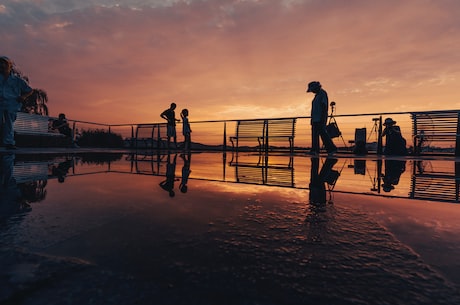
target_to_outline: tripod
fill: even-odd
[[[374,118],[372,119],[374,123],[374,124],[370,132],[368,137],[367,142],[369,142],[369,140],[372,134],[375,133],[376,137],[376,141],[378,141],[379,125],[380,118]]]
[[[334,116],[334,113],[336,104],[333,100],[330,104],[331,108],[331,113],[329,117],[329,121],[327,125],[327,126],[331,126],[335,125],[335,126],[337,130],[337,134],[334,136],[330,135],[332,139],[334,137],[339,137],[341,138],[343,142],[345,147],[348,149],[348,147],[346,144],[341,132],[340,131],[336,120]]]

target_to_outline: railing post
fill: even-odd
[[[138,137],[139,129],[139,125],[137,125],[136,128],[136,134],[134,140],[135,141],[134,144],[135,148],[138,149]]]
[[[131,134],[130,147],[133,148],[134,146],[134,142],[133,144],[134,138],[134,127],[135,126],[131,125]]]
[[[161,137],[160,124],[157,124],[157,144],[158,150],[161,149]]]
[[[224,125],[223,138],[223,152],[225,153],[227,149],[227,142],[226,137],[227,139],[226,132],[226,121],[224,121]]]
[[[382,129],[382,116],[380,116],[379,119],[379,124],[378,137],[377,150],[377,154],[380,155],[383,153]]]
[[[266,154],[268,154],[269,148],[269,131],[268,120],[264,120],[265,131],[264,138],[264,143],[265,149],[264,147],[265,153]]]
[[[71,132],[72,141],[76,140],[75,139],[76,123],[76,121],[73,121],[72,128],[72,134]]]

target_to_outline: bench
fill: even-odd
[[[276,141],[286,139],[289,143],[289,150],[293,154],[294,146],[295,129],[296,123],[296,118],[286,118],[284,119],[269,119],[247,120],[241,120],[237,121],[235,136],[231,136],[230,139],[233,149],[239,150],[241,141],[250,141],[254,142],[257,141],[259,151],[268,151],[270,147],[270,140]]]
[[[138,124],[136,127],[136,131],[134,139],[134,148],[148,148],[152,149],[157,148],[166,148],[166,143],[167,139],[166,134],[167,127],[166,123],[160,123],[156,124]]]
[[[417,112],[411,113],[413,128],[412,137],[413,135],[414,154],[418,155],[422,153],[423,147],[432,142],[450,142],[455,145],[455,155],[460,157],[460,127],[459,122],[460,111],[431,111],[429,112]]]
[[[235,136],[231,136],[230,139],[233,150],[236,146],[237,151],[240,147],[240,142],[244,141],[245,142],[257,141],[259,151],[262,151],[263,147],[265,147],[265,143],[264,141],[266,132],[265,128],[266,128],[265,120],[237,120],[236,131]]]
[[[22,139],[24,143],[19,146],[44,145],[42,144],[51,145],[49,144],[56,145],[57,141],[52,141],[41,140],[40,138],[46,137],[47,138],[62,139],[66,139],[66,136],[60,133],[56,130],[50,129],[50,122],[55,119],[51,117],[28,113],[18,112],[17,114],[17,118],[14,124],[14,129],[16,140],[20,142]],[[63,142],[60,139],[59,142]]]

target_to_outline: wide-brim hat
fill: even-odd
[[[396,120],[395,122],[392,118],[389,118],[385,119],[385,120],[383,125],[387,126],[388,125],[392,125],[396,124]]]

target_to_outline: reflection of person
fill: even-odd
[[[317,81],[313,81],[308,84],[307,92],[311,92],[315,93],[315,97],[312,101],[311,110],[311,119],[312,141],[312,147],[310,153],[314,155],[318,154],[320,151],[320,144],[319,139],[320,137],[328,153],[332,154],[336,152],[337,148],[328,134],[326,130],[326,126],[328,114],[328,96],[326,91],[322,88],[321,84]]]
[[[386,143],[384,153],[386,155],[406,155],[407,153],[406,144],[406,140],[402,136],[400,127],[396,125],[396,121],[391,118],[386,118],[384,124],[385,128],[382,132],[382,137],[386,137]]]
[[[337,159],[333,158],[327,158],[319,172],[319,158],[311,158],[311,173],[309,189],[310,189],[309,198],[310,204],[317,205],[324,205],[326,202],[326,182],[330,184],[335,184],[337,178],[332,178],[333,174],[332,167],[337,163]]]
[[[171,163],[171,154],[168,153],[167,159],[166,176],[166,180],[162,181],[159,185],[166,191],[168,191],[170,197],[174,197],[175,196],[174,187],[174,182],[176,181],[175,176],[177,154],[174,155],[174,157]]]
[[[184,139],[184,145],[183,149],[186,151],[190,150],[191,146],[191,133],[192,131],[190,127],[188,116],[189,114],[188,109],[183,109],[181,113],[181,115],[183,126],[182,124],[183,128],[182,128]]]
[[[52,175],[57,177],[59,182],[62,183],[64,182],[69,170],[72,166],[73,164],[72,160],[65,160],[67,161],[60,162],[57,166],[53,165],[52,170]]]
[[[24,200],[21,192],[13,175],[13,167],[15,156],[14,154],[4,154],[0,155],[1,159],[0,166],[0,218],[7,217],[13,214],[25,211],[30,209],[30,205]]]
[[[173,138],[176,149],[177,147],[176,124],[176,122],[181,120],[176,119],[175,116],[175,111],[176,105],[175,103],[171,103],[170,108],[167,109],[162,112],[160,116],[167,121],[167,142],[168,148],[170,147],[170,143],[171,137]]]
[[[3,144],[8,149],[16,149],[14,137],[14,123],[17,117],[17,112],[20,110],[25,99],[31,95],[33,91],[31,87],[27,83],[27,82],[18,76],[12,74],[13,62],[8,57],[2,56],[0,60],[0,111],[1,115],[0,120],[0,126],[2,130]]]
[[[401,174],[405,172],[405,167],[406,161],[396,160],[385,160],[385,172],[383,176],[383,182],[382,187],[385,192],[389,192],[394,189],[394,186],[399,184],[399,182]]]
[[[187,155],[183,154],[181,154],[181,158],[182,158],[184,163],[182,169],[182,173],[181,182],[179,186],[179,188],[182,193],[186,193],[188,189],[187,182],[188,184],[188,179],[190,175],[191,171],[190,168],[191,158],[191,154],[190,151]]]
[[[338,176],[334,176],[332,169],[338,159],[331,158],[327,158],[319,172],[319,168],[320,158],[311,158],[311,173],[309,189],[310,189],[309,198],[310,208],[309,206],[310,213],[306,216],[306,221],[309,225],[307,238],[309,242],[322,242],[323,238],[322,236],[326,231],[326,225],[327,221],[326,208],[327,197],[326,190],[326,183],[331,184],[335,184]]]

